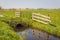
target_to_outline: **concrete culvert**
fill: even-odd
[[[23,30],[28,29],[26,28],[28,27],[23,24],[18,23],[18,25],[17,23],[14,29],[16,32],[25,31]]]
[[[17,24],[16,27],[18,29],[22,28],[24,26],[21,24]]]

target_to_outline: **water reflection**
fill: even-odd
[[[60,38],[55,37],[44,32],[38,30],[32,29],[28,29],[26,30],[25,30],[21,32],[17,32],[18,34],[24,37],[24,40],[60,40]]]

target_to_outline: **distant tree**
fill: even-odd
[[[3,7],[0,7],[0,11],[2,8]]]
[[[37,8],[37,10],[42,10],[44,8]]]
[[[28,9],[30,8],[25,8]]]

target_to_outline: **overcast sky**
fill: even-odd
[[[60,8],[60,0],[0,0],[0,6],[4,8]]]

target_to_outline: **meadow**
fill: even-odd
[[[2,20],[7,21],[11,21],[12,24],[10,25],[15,25],[16,23],[27,24],[25,25],[30,25],[31,28],[34,28],[45,31],[49,33],[60,37],[60,9],[28,9],[24,10],[0,10],[0,14],[3,14],[4,16],[5,17],[0,17],[1,22]],[[48,16],[49,15],[51,19],[51,20],[50,24],[45,25],[45,24],[40,23],[32,20],[32,14],[33,12],[38,13],[44,14],[44,15]],[[15,12],[20,12],[20,17],[16,17]],[[49,25],[52,24],[56,26],[56,27]],[[0,24],[1,24],[1,23],[0,22]]]

